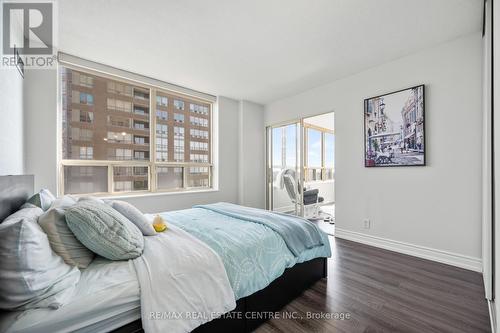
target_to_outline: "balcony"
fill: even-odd
[[[147,91],[145,91],[134,88],[134,99],[141,101],[149,101],[149,92]]]
[[[138,130],[148,131],[149,133],[149,123],[147,122],[134,121],[133,129]]]
[[[149,116],[149,108],[141,106],[134,105],[134,114],[142,116]]]

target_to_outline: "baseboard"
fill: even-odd
[[[495,306],[496,306],[494,302],[490,300],[486,300],[488,301],[488,306],[490,319],[491,329],[492,333],[496,333],[497,332],[496,325],[496,311]]]
[[[482,272],[482,259],[436,249],[421,246],[370,235],[338,228],[336,228],[335,237],[357,242],[376,247],[409,255],[450,265],[478,272]]]

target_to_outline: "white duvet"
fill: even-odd
[[[235,297],[222,262],[220,258],[214,251],[201,241],[175,226],[169,226],[168,230],[155,236],[145,237],[144,251],[143,255],[132,261],[138,277],[140,288],[142,325],[145,333],[168,332],[172,333],[183,332],[189,332],[201,325],[235,308]]]

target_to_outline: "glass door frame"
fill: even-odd
[[[304,177],[305,178],[303,164],[304,166],[304,125],[303,118],[290,120],[266,126],[266,204],[266,209],[270,210],[274,210],[273,162],[273,140],[272,133],[274,128],[278,128],[293,125],[297,125],[296,132],[297,130],[296,141],[296,162],[295,171],[298,178],[298,187],[297,200],[295,200],[295,206],[294,210],[296,215],[300,216],[304,215],[303,199]]]
[[[307,126],[305,126],[304,120],[310,118],[326,114],[335,113],[335,110],[319,113],[277,123],[266,126],[266,205],[266,209],[273,210],[273,181],[272,158],[272,129],[289,125],[297,124],[299,134],[297,137],[299,141],[295,147],[301,147],[297,153],[297,160],[298,164],[296,168],[296,173],[298,176],[299,181],[298,182],[300,189],[298,196],[300,204],[296,204],[295,210],[296,214],[303,217],[305,212],[303,202],[303,195],[304,185],[306,181],[306,169],[305,150],[307,142],[306,141],[306,131]],[[334,145],[336,147],[336,137]],[[332,132],[335,133],[335,128]]]

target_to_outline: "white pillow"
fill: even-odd
[[[70,196],[66,196],[55,200],[51,207],[38,218],[38,223],[46,234],[48,238],[52,250],[60,256],[67,264],[81,268],[86,268],[94,258],[94,253],[85,247],[74,235],[67,225],[65,218],[65,210],[76,204],[76,200]]]
[[[38,207],[39,207],[45,211],[47,210],[56,199],[54,195],[47,189],[42,189],[37,193],[30,197],[27,201],[27,203],[29,203],[33,204]]]
[[[24,208],[9,216],[0,226],[0,308],[8,310],[20,310],[45,307],[58,308],[66,303],[71,297],[80,278],[80,272],[78,268],[69,266],[57,255],[52,251],[46,235],[37,223],[37,218],[43,213],[43,209],[37,208]]]
[[[51,208],[61,208],[66,209],[72,206],[77,203],[77,199],[74,197],[70,195],[65,195],[62,197],[55,199],[50,207]]]
[[[105,201],[104,200],[94,196],[82,196],[84,197],[79,197],[77,201],[79,202],[88,201],[92,201],[101,203],[105,203]]]
[[[117,200],[113,200],[109,203],[113,209],[114,209],[124,216],[139,228],[143,235],[148,236],[152,236],[157,234],[152,224],[145,216],[141,211],[131,204],[127,202]]]

